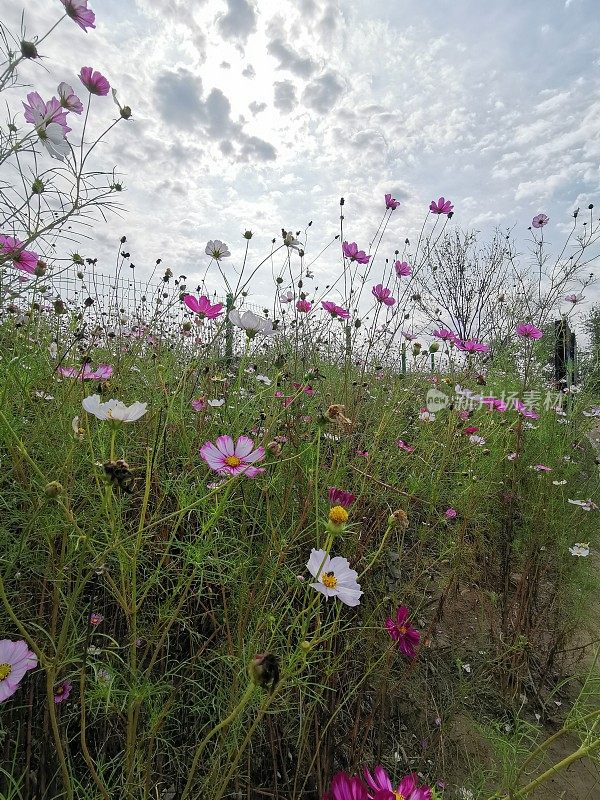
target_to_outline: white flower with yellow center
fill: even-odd
[[[120,401],[115,399],[111,399],[106,402],[102,403],[98,394],[86,397],[82,402],[83,409],[101,420],[124,422],[130,423],[138,420],[146,413],[147,407],[147,403],[136,402],[129,406],[127,406]]]
[[[342,557],[331,558],[325,550],[313,548],[306,568],[317,581],[310,586],[328,597],[337,597],[346,605],[353,607],[359,605],[362,592],[357,580],[358,575],[356,571],[351,569],[348,560]]]

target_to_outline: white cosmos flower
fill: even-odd
[[[576,543],[572,546],[568,548],[572,556],[585,557],[589,556],[590,551],[589,547],[589,543]]]
[[[209,240],[205,249],[205,253],[217,261],[221,260],[222,258],[229,257],[231,254],[226,244],[220,240]]]
[[[89,413],[101,420],[117,421],[122,422],[133,422],[138,420],[146,413],[147,407],[147,403],[136,402],[129,406],[127,406],[120,401],[115,399],[111,399],[105,403],[101,402],[99,395],[96,394],[83,399],[82,404],[83,408]]]
[[[353,607],[359,605],[362,592],[357,580],[357,571],[350,569],[348,560],[342,557],[330,558],[326,551],[321,549],[317,550],[313,548],[306,568],[317,581],[309,585],[329,598],[337,596],[344,604]]]
[[[270,386],[272,383],[271,379],[264,375],[258,374],[260,375],[256,375],[256,380],[266,386]]]
[[[593,509],[598,509],[598,506],[590,499],[583,501],[578,500],[568,499],[568,503],[579,506],[586,511],[590,511]]]
[[[37,125],[36,129],[40,142],[46,149],[51,156],[62,161],[69,154],[70,150],[69,144],[65,136],[64,129],[62,126],[54,122]]]
[[[220,399],[216,399],[208,400],[208,405],[212,407],[220,407],[224,405],[225,401],[223,398],[218,398]]]
[[[265,336],[271,336],[276,335],[277,331],[275,330],[271,321],[255,314],[249,310],[240,315],[239,311],[235,309],[229,312],[229,320],[235,325],[245,331],[248,338],[253,338],[259,333]]]

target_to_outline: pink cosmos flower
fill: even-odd
[[[305,299],[299,299],[296,304],[296,308],[299,312],[306,313],[310,312],[312,307],[311,302]]]
[[[79,368],[69,367],[59,367],[58,372],[64,377],[69,377],[76,378],[80,380],[106,380],[110,379],[113,373],[113,367],[108,364],[100,364],[94,371],[88,363]]]
[[[300,391],[310,397],[314,396],[315,392],[314,388],[310,384],[304,385],[293,381],[292,386],[298,391]]]
[[[442,196],[437,200],[439,201],[432,200],[429,207],[430,212],[434,214],[441,215],[443,214],[448,215],[452,212],[454,207],[452,203],[448,200],[447,200]]]
[[[402,778],[398,786],[394,789],[390,778],[383,766],[377,766],[374,770],[374,775],[367,769],[364,770],[364,776],[369,788],[375,793],[372,797],[377,800],[411,800],[432,800],[432,791],[430,787],[426,785],[418,787],[418,774],[412,773]]]
[[[107,95],[110,89],[110,85],[107,79],[100,73],[92,69],[92,67],[82,67],[79,76],[81,81],[91,94],[102,96]]]
[[[485,397],[480,401],[486,405],[492,410],[496,410],[500,412],[504,412],[507,408],[507,403],[502,400],[498,398],[492,397]]]
[[[390,193],[385,193],[385,204],[387,209],[395,210],[401,203],[394,198]]]
[[[71,693],[72,689],[72,684],[70,680],[65,680],[54,689],[54,703],[57,704],[61,703],[68,699]]]
[[[514,401],[514,407],[517,411],[521,415],[526,418],[535,420],[539,419],[539,414],[532,410],[528,409],[522,401],[517,398]]]
[[[574,294],[567,295],[564,299],[569,302],[570,302],[574,305],[575,305],[585,300],[585,296],[572,293]]]
[[[355,242],[351,243],[344,241],[342,246],[343,254],[352,261],[355,261],[360,264],[368,264],[371,257],[366,255],[365,251],[358,249],[358,246]]]
[[[27,273],[34,274],[39,259],[38,254],[32,251],[22,250],[23,244],[20,240],[10,236],[0,235],[0,257],[4,256],[12,259],[12,266]]]
[[[399,439],[396,443],[399,449],[400,449],[410,454],[414,452],[415,448],[414,446],[411,446],[405,442],[401,439]]]
[[[356,500],[356,496],[351,493],[336,487],[330,487],[328,491],[328,497],[329,503],[333,506],[339,505],[345,508],[349,508]]]
[[[88,0],[61,0],[68,16],[76,22],[83,30],[87,32],[87,28],[95,28],[95,15],[93,11],[87,8]]]
[[[441,329],[434,330],[432,335],[440,340],[445,341],[455,342],[459,341],[457,335],[452,331],[448,329],[440,328]]]
[[[397,643],[400,650],[403,654],[410,658],[416,657],[416,648],[420,641],[420,633],[408,622],[409,608],[402,606],[397,609],[395,620],[390,617],[386,619],[385,624],[388,631],[393,641]]]
[[[481,343],[476,340],[456,340],[456,345],[459,350],[469,353],[487,353],[490,349],[488,345]]]
[[[89,624],[95,627],[101,624],[104,620],[104,616],[97,612],[91,612],[89,618]]]
[[[460,410],[458,414],[458,418],[462,421],[467,421],[470,417],[472,412],[471,412],[467,410]]]
[[[57,89],[59,97],[60,106],[67,111],[70,111],[77,114],[81,114],[83,111],[83,105],[71,86],[65,82],[61,82]]]
[[[524,338],[534,339],[538,339],[542,337],[543,333],[542,331],[532,324],[528,323],[521,323],[516,326],[516,334]]]
[[[324,796],[323,800],[370,800],[365,786],[357,776],[351,777],[343,772],[338,772],[332,778],[330,789]]]
[[[330,313],[333,318],[348,319],[350,315],[348,311],[342,308],[331,301],[322,301],[321,306],[322,304],[323,309]]]
[[[402,330],[404,331],[401,332],[403,337],[407,339],[407,341],[411,342],[416,340],[417,339],[417,335],[407,331]]]
[[[477,432],[480,429],[476,426],[468,426],[463,429],[463,435],[471,435]]]
[[[61,107],[61,103],[57,98],[53,98],[47,102],[44,102],[38,92],[32,92],[27,95],[27,103],[23,102],[25,120],[37,127],[55,123],[61,126],[65,134],[69,133],[72,129],[67,126],[66,116],[67,112]]]
[[[203,411],[207,407],[207,403],[206,398],[202,397],[198,397],[191,401],[191,405],[194,411],[199,412]]]
[[[222,313],[223,305],[224,304],[218,303],[211,305],[209,298],[205,296],[200,296],[198,299],[189,293],[183,296],[183,301],[190,310],[199,315],[200,319],[215,319]]]
[[[412,270],[408,262],[396,261],[394,265],[395,270],[397,277],[406,277],[411,276]]]
[[[37,666],[37,657],[28,647],[27,643],[23,640],[13,641],[3,638],[0,642],[0,703],[6,700],[16,692],[22,679],[27,671]]]
[[[458,515],[458,513],[454,508],[450,507],[445,511],[444,516],[447,520],[455,520]]]
[[[205,442],[199,452],[210,468],[222,475],[238,475],[243,474],[251,478],[256,477],[259,473],[264,472],[264,468],[255,468],[252,464],[263,459],[265,455],[265,450],[262,446],[255,449],[253,440],[246,436],[240,436],[235,444],[231,436],[222,435],[217,438],[215,445],[211,442]]]
[[[549,467],[542,464],[537,464],[533,466],[533,469],[539,472],[543,472],[547,473],[552,471],[552,468]]]
[[[381,283],[372,287],[372,293],[378,302],[382,303],[388,306],[394,305],[396,301],[394,297],[391,296],[391,290],[385,286],[385,289]]]
[[[546,225],[550,221],[547,215],[542,213],[535,216],[532,221],[532,226],[537,229],[538,229]]]

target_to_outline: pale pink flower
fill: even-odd
[[[532,226],[537,229],[538,229],[548,224],[549,220],[548,216],[542,213],[535,216],[532,221]]]
[[[254,462],[261,461],[265,456],[265,447],[258,447],[254,449],[254,441],[246,436],[240,436],[235,444],[231,436],[222,435],[217,438],[216,443],[208,441],[200,448],[200,454],[210,468],[222,475],[238,475],[243,474],[247,477],[253,478],[265,469],[253,467]]]
[[[454,508],[450,507],[445,511],[444,515],[447,520],[454,520],[458,515],[458,513]]]
[[[27,103],[23,102],[25,120],[37,127],[43,126],[51,123],[55,123],[61,126],[65,134],[72,130],[67,126],[66,117],[67,112],[62,107],[60,102],[57,98],[53,98],[47,102],[44,102],[38,92],[32,92],[27,95]]]
[[[77,114],[81,114],[83,111],[83,105],[71,86],[65,82],[61,82],[57,89],[59,97],[60,106],[67,111],[70,111]]]
[[[68,16],[72,19],[86,32],[88,28],[95,28],[95,15],[93,11],[87,8],[88,0],[61,0]]]
[[[87,363],[78,368],[70,367],[59,367],[58,372],[64,377],[69,377],[76,378],[80,380],[109,380],[113,373],[113,367],[108,364],[99,364],[95,370]]]
[[[570,302],[574,305],[575,305],[585,300],[585,296],[572,293],[574,294],[567,295],[564,299],[569,302]]]
[[[542,472],[547,473],[552,471],[552,468],[542,464],[537,464],[532,467],[532,468],[538,472]]]
[[[206,398],[202,397],[198,397],[191,401],[191,405],[195,412],[199,412],[203,411],[207,407],[207,403]]]
[[[106,96],[110,90],[110,85],[107,79],[99,72],[92,69],[92,67],[82,67],[79,76],[81,81],[91,94],[102,96]]]
[[[71,681],[65,680],[54,689],[54,703],[57,704],[61,703],[68,699],[71,693],[73,687]]]
[[[448,215],[453,212],[454,207],[450,200],[446,200],[443,196],[440,196],[437,202],[433,199],[430,204],[429,209],[433,214],[442,215]]]
[[[415,447],[408,444],[400,438],[396,443],[399,449],[400,449],[410,454],[414,452],[415,448]]]
[[[37,656],[28,647],[27,643],[23,640],[13,641],[3,638],[0,642],[0,703],[6,700],[16,692],[22,679],[27,671],[37,666]]]

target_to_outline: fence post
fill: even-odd
[[[575,380],[576,376],[576,338],[575,333],[569,330],[568,322],[565,318],[555,321],[554,374],[556,383],[565,383],[569,388]]]
[[[234,307],[234,297],[232,293],[228,293],[226,296],[226,320],[225,351],[226,363],[230,364],[233,357],[233,324],[229,319],[229,313]]]

